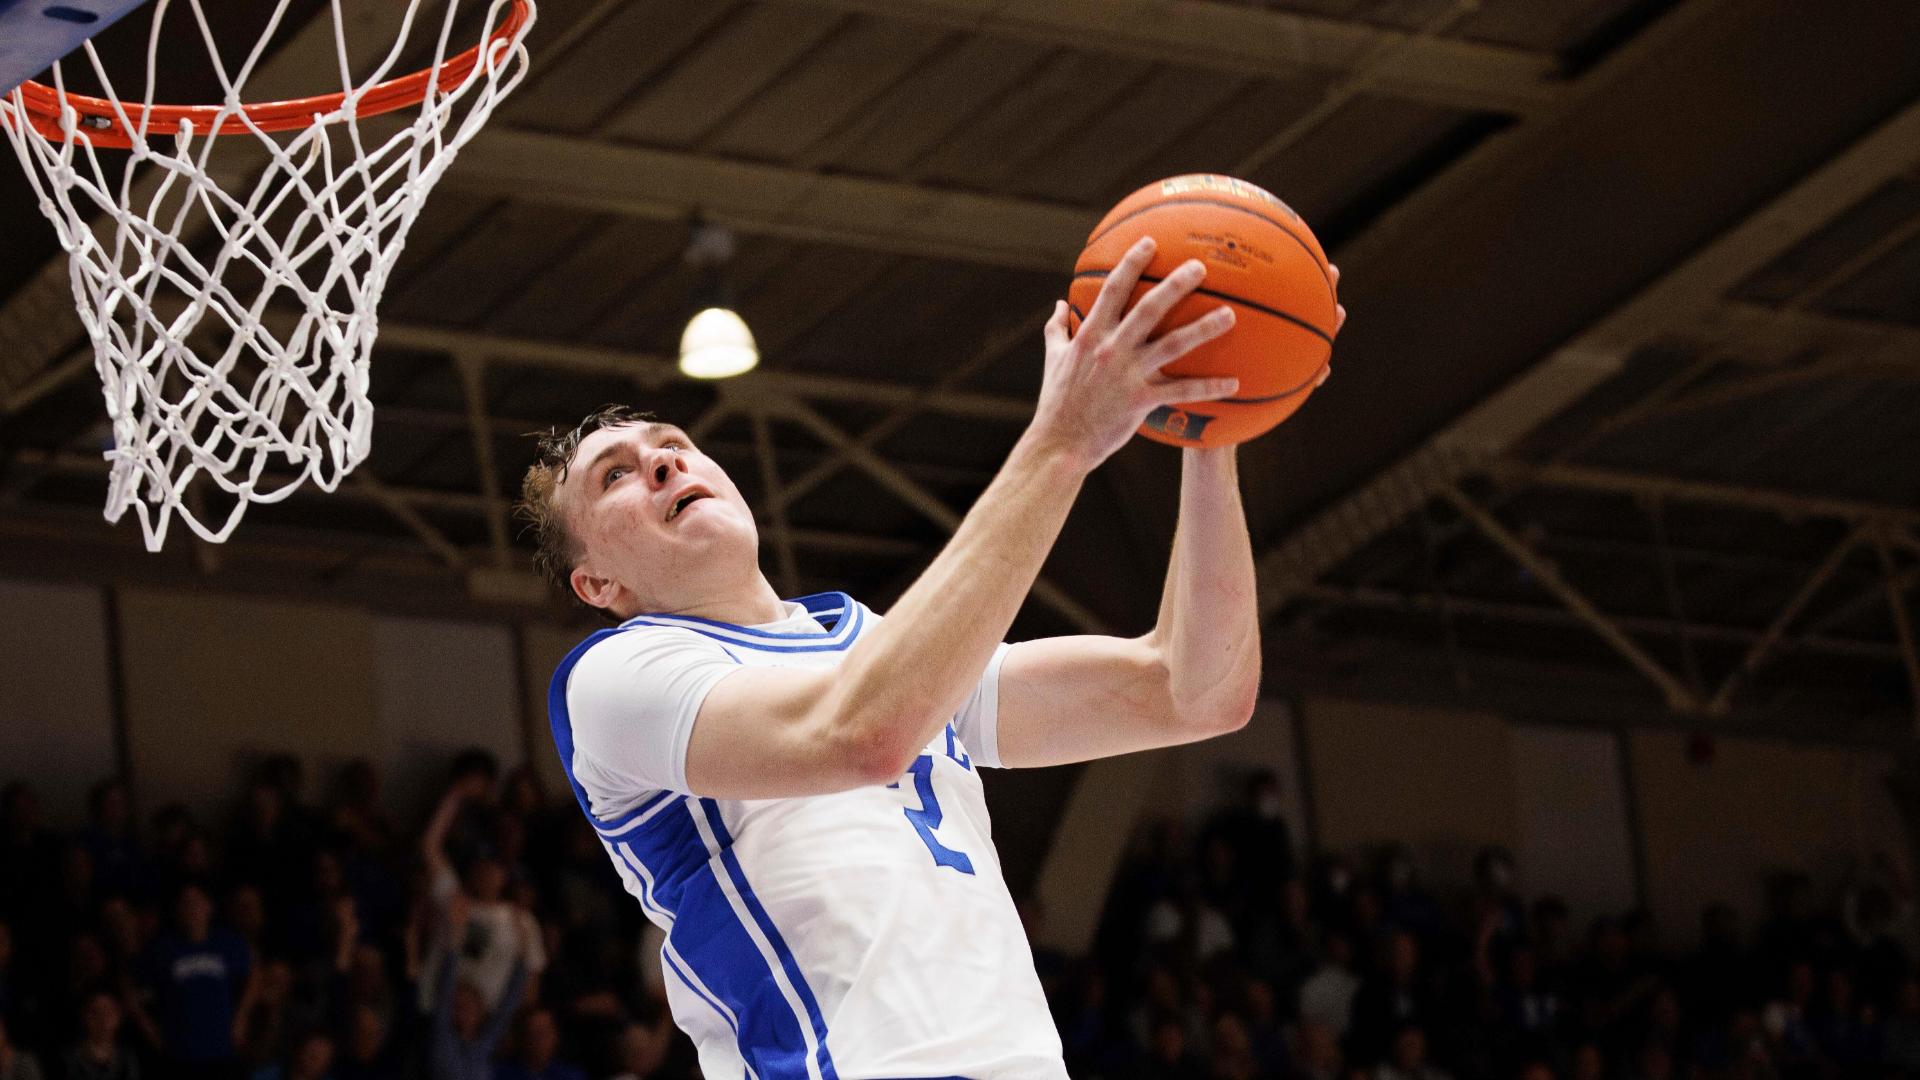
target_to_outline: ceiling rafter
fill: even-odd
[[[1520,461],[1497,461],[1487,467],[1488,474],[1506,483],[1732,507],[1767,512],[1787,519],[1826,518],[1857,522],[1875,520],[1893,522],[1910,526],[1920,525],[1920,509],[1901,505],[1840,498],[1743,485],[1558,463],[1539,464]]]
[[[674,384],[715,384],[683,375],[672,358],[634,350],[417,325],[385,323],[381,328],[381,341],[388,346],[448,354],[473,353],[499,365],[533,365],[594,375],[628,379],[644,389]],[[926,387],[807,373],[774,371],[763,368],[725,384],[730,387],[749,386],[756,391],[793,397],[891,408],[909,405],[950,416],[1022,424],[1032,417],[1033,400],[1023,397],[949,388],[930,392]]]
[[[1586,628],[1587,624],[1577,615],[1559,604],[1517,602],[1458,593],[1413,592],[1375,586],[1316,583],[1302,589],[1302,600],[1333,607],[1451,617],[1468,617],[1530,625]],[[1689,620],[1684,625],[1670,617],[1610,613],[1608,617],[1624,630],[1635,634],[1677,639],[1684,634],[1700,641],[1749,647],[1762,638],[1763,632],[1744,627]],[[1822,634],[1797,638],[1790,647],[1813,653],[1883,662],[1897,659],[1897,648],[1891,644]],[[1877,581],[1874,586],[1876,597],[1883,588]]]
[[[1278,10],[1216,3],[1169,3],[1161,0],[944,0],[803,0],[807,5],[1051,45],[1261,78],[1296,80],[1305,72],[1344,75],[1385,54],[1396,62],[1374,80],[1374,88],[1384,95],[1464,109],[1521,115],[1536,112],[1552,102],[1564,84],[1557,78],[1561,65],[1557,57],[1499,45],[1432,37],[1354,22]]]
[[[1259,556],[1261,611],[1268,618],[1313,580],[1460,479],[1509,449],[1525,434],[1624,368],[1633,351],[1718,306],[1741,281],[1868,195],[1887,179],[1920,162],[1920,102],[1911,104],[1752,215],[1427,440],[1421,446],[1314,517]]]
[[[1048,202],[750,162],[494,126],[463,149],[457,167],[449,170],[440,186],[487,198],[502,197],[589,212],[664,221],[684,221],[695,215],[749,233],[888,253],[1066,274],[1100,214]]]
[[[368,481],[344,484],[332,493],[307,488],[297,491],[292,498],[335,499],[392,507],[403,504],[416,519],[421,510],[484,517],[494,512],[494,504],[482,494],[418,487],[384,482],[368,475]],[[796,527],[787,530],[796,547],[833,553],[886,558],[918,558],[930,550],[921,542],[895,537]],[[105,477],[109,471],[108,463],[97,455],[78,452],[23,449],[14,456],[20,467],[74,475]],[[438,529],[432,530],[438,539],[428,540],[424,532],[403,519],[420,542],[451,568],[483,564],[493,557],[492,546],[480,550],[483,558],[447,539]],[[282,483],[291,477],[269,473],[263,475],[263,482]],[[365,470],[354,473],[357,479]]]

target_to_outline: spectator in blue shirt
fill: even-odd
[[[146,987],[152,999],[152,1011],[136,1010],[136,1019],[166,1061],[183,1075],[198,1077],[230,1076],[235,1068],[235,1025],[253,966],[247,945],[237,933],[212,924],[213,903],[205,887],[191,882],[180,889],[175,906],[176,928],[155,940],[148,953]]]

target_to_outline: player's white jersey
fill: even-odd
[[[970,1080],[1064,1078],[1061,1048],[994,848],[977,764],[952,724],[934,738],[897,783],[820,796],[750,801],[712,800],[665,789],[629,799],[603,818],[577,772],[569,682],[583,656],[620,635],[648,634],[704,637],[740,665],[819,667],[834,666],[879,617],[841,593],[800,600],[812,617],[796,633],[667,616],[642,616],[589,637],[565,659],[555,674],[549,701],[553,734],[571,784],[626,886],[667,935],[661,958],[675,1021],[697,1044],[703,1073],[712,1080],[746,1076],[759,1080],[966,1077]]]

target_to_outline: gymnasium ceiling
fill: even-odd
[[[0,559],[7,576],[201,585],[421,610],[570,618],[527,579],[527,545],[504,509],[531,454],[526,434],[612,401],[640,402],[692,428],[763,512],[768,573],[787,592],[842,587],[882,606],[910,582],[990,477],[1029,415],[1039,369],[1038,324],[1103,208],[1147,180],[1199,169],[1247,176],[1294,204],[1335,254],[1350,315],[1331,380],[1300,415],[1241,456],[1275,693],[1307,688],[1481,705],[1584,723],[1631,718],[1894,741],[1913,730],[1911,596],[1920,561],[1920,5],[1854,0],[1806,6],[1757,0],[792,0],[690,4],[660,0],[547,0],[531,42],[535,72],[432,196],[387,293],[373,375],[374,458],[343,490],[256,508],[225,547],[178,540],[149,556],[132,524],[103,524],[102,405],[57,250],[15,170],[0,170]],[[1150,625],[1173,523],[1178,455],[1138,442],[1090,482],[1015,636]],[[739,233],[733,284],[766,355],[761,373],[717,386],[682,381],[670,363],[691,287],[681,255],[695,213]]]

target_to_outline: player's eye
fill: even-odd
[[[615,466],[608,469],[603,478],[603,489],[611,486],[620,475],[622,475],[628,471],[625,466]]]

